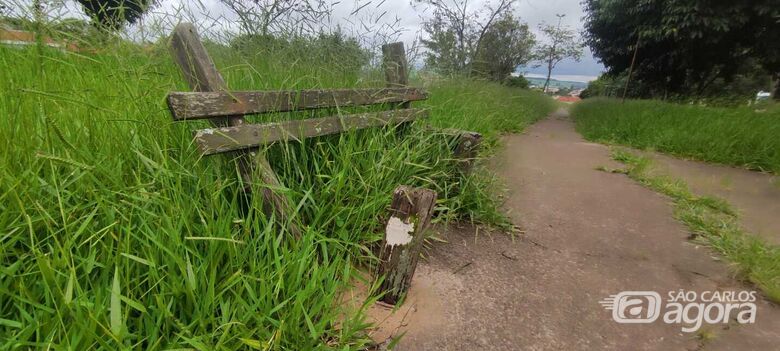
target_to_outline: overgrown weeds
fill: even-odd
[[[588,140],[620,144],[642,149],[651,149],[683,157],[776,173],[780,172],[780,120],[780,110],[772,108],[753,109],[748,107],[726,108],[717,108],[692,105],[683,105],[653,101],[627,101],[623,103],[616,99],[595,98],[586,100],[575,105],[572,110],[578,131]]]
[[[731,262],[739,275],[762,290],[768,298],[776,302],[780,301],[780,248],[771,245],[741,229],[736,212],[722,199],[692,194],[684,182],[665,176],[652,175],[650,171],[651,159],[615,147],[612,151],[612,158],[628,166],[623,172],[643,185],[670,197],[674,203],[674,216],[690,229],[696,241],[707,245]]]
[[[170,90],[188,91],[164,46],[141,49],[134,45],[117,45],[96,52],[79,54],[44,48],[0,48],[0,290],[0,349],[60,348],[65,349],[284,349],[297,350],[362,348],[368,341],[362,332],[366,327],[359,313],[335,324],[339,309],[336,296],[353,274],[355,265],[372,263],[371,245],[376,242],[392,189],[399,184],[428,187],[438,192],[437,221],[459,219],[495,225],[505,224],[492,189],[492,176],[482,170],[463,178],[451,156],[452,139],[415,124],[401,134],[392,128],[379,128],[271,146],[266,151],[285,188],[276,189],[292,199],[304,228],[301,240],[295,241],[262,212],[257,198],[246,212],[241,210],[235,169],[221,157],[200,158],[189,134],[199,123],[172,123],[163,99]],[[547,113],[552,105],[543,97],[494,84],[440,81],[431,86],[432,122],[436,126],[472,129],[493,136],[502,131],[518,130]],[[261,90],[384,86],[379,74],[338,65],[338,56],[328,61],[289,60],[293,53],[282,50],[256,57],[240,55],[223,47],[212,54],[232,90]],[[299,118],[350,111],[325,111],[254,116],[253,121]]]
[[[533,91],[502,86],[491,82],[479,80],[462,79],[454,80],[433,81],[427,85],[432,96],[422,105],[431,109],[431,124],[442,127],[456,127],[461,129],[479,132],[485,135],[488,145],[492,147],[496,145],[498,134],[512,132],[519,132],[529,125],[544,117],[556,108],[556,102],[548,97]]]

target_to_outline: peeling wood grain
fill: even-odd
[[[405,87],[408,83],[408,64],[405,50],[403,42],[396,42],[388,44],[382,46],[383,58],[383,64],[387,83],[389,87]]]
[[[173,92],[168,95],[167,102],[175,120],[212,118],[230,115],[241,115],[274,112],[281,112],[334,107],[348,107],[377,104],[392,103],[403,103],[428,99],[427,92],[419,88],[401,88],[345,89],[319,90],[283,91],[245,91],[227,92],[223,91],[209,92]]]
[[[171,39],[171,48],[174,59],[192,89],[199,92],[220,91],[227,91],[227,86],[204,47],[194,26],[190,23],[181,23],[174,29]],[[292,214],[292,207],[287,197],[272,190],[282,188],[278,179],[264,155],[247,150],[235,154],[236,165],[244,185],[243,189],[246,194],[251,194],[251,184],[257,182],[255,175],[259,176],[259,181],[268,187],[263,187],[262,193],[264,210],[268,215],[275,214],[278,221],[285,224],[289,223],[289,231],[298,239],[301,235],[298,226],[289,220]],[[220,118],[213,118],[209,121],[216,127],[236,127],[245,125],[244,117],[231,115]]]
[[[404,109],[388,111],[318,118],[261,124],[248,124],[243,126],[203,129],[194,132],[194,138],[203,155],[208,155],[255,147],[279,141],[294,140],[339,133],[349,130],[397,124],[427,117],[428,111],[419,109]]]
[[[411,283],[430,222],[437,195],[435,191],[422,188],[414,188],[402,185],[395,189],[390,209],[391,215],[386,227],[385,238],[379,255],[380,261],[377,275],[384,278],[378,292],[384,294],[380,299],[386,303],[393,304],[397,303],[409,289]],[[398,231],[407,231],[402,234]]]

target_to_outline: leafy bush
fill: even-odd
[[[530,83],[525,77],[521,76],[509,76],[505,81],[505,85],[506,85],[510,87],[514,87],[524,89],[528,89],[530,85]]]

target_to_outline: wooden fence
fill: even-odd
[[[171,39],[172,54],[193,92],[171,92],[166,99],[174,121],[208,119],[213,127],[193,131],[193,137],[203,155],[228,154],[235,160],[247,195],[251,192],[253,181],[266,185],[261,195],[267,214],[273,215],[297,237],[301,235],[299,225],[291,221],[293,212],[289,201],[284,195],[271,190],[283,188],[263,153],[257,151],[263,145],[339,133],[350,130],[392,125],[399,125],[428,116],[428,111],[411,107],[411,102],[427,99],[428,93],[421,89],[408,86],[408,66],[403,43],[393,43],[382,46],[384,69],[387,83],[385,88],[284,91],[230,91],[204,47],[193,25],[186,23],[176,26]],[[379,256],[383,258],[378,271],[386,278],[382,287],[384,301],[395,304],[409,287],[436,198],[436,193],[432,190],[399,186],[394,193],[388,222],[385,229],[385,240]],[[250,114],[361,106],[382,104],[391,108],[385,111],[257,124],[247,123],[243,116]],[[453,130],[442,130],[459,138],[454,154],[461,159],[464,171],[471,167],[481,136],[477,133]]]

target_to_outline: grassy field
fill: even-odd
[[[642,149],[651,149],[677,156],[771,172],[780,173],[780,110],[774,107],[760,113],[748,107],[732,108],[717,108],[689,105],[672,104],[656,101],[628,101],[624,104],[617,99],[587,99],[575,105],[572,111],[579,132],[589,140],[625,145]]]
[[[366,328],[360,314],[339,319],[338,294],[359,267],[373,263],[372,247],[380,238],[381,221],[393,189],[400,184],[427,187],[438,191],[437,221],[460,219],[499,225],[503,222],[486,171],[466,179],[457,173],[446,136],[424,130],[420,121],[403,134],[381,128],[268,147],[269,159],[286,189],[277,189],[292,199],[305,232],[299,241],[289,240],[287,233],[262,214],[257,199],[246,212],[241,210],[234,168],[219,157],[200,158],[191,142],[190,129],[206,126],[201,122],[173,124],[164,101],[169,90],[188,90],[164,47],[146,48],[122,45],[83,55],[40,48],[0,48],[0,349],[180,349],[355,349],[368,342],[361,332]],[[518,130],[552,110],[553,102],[539,95],[484,82],[440,81],[430,85],[431,100],[417,105],[431,108],[433,125],[470,129],[486,133],[493,146],[498,132]],[[383,86],[380,74],[340,63],[340,57],[320,57],[281,50],[250,55],[212,48],[217,65],[232,89],[257,90]],[[254,120],[308,118],[317,112],[257,116]]]

